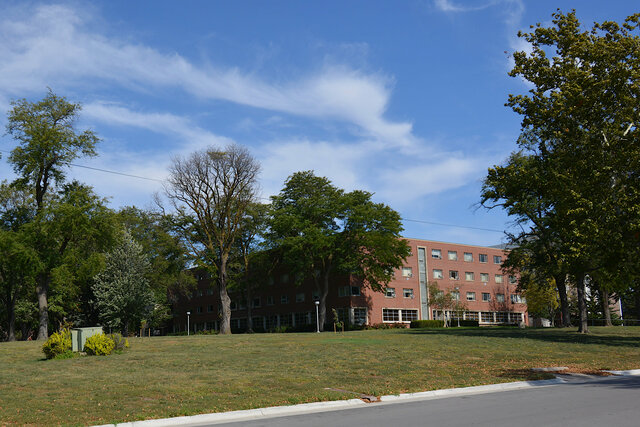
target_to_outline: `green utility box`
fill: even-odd
[[[98,326],[99,327],[71,328],[72,347],[72,351],[76,352],[83,351],[85,343],[88,337],[98,334],[103,333],[103,328]]]

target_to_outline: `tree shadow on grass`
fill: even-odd
[[[570,343],[611,346],[618,347],[636,347],[640,348],[640,338],[636,336],[604,335],[580,334],[573,330],[559,329],[530,329],[485,327],[477,328],[452,328],[424,329],[410,329],[406,333],[440,336],[444,335],[453,336],[485,337],[496,338],[511,338],[528,339],[552,342]]]

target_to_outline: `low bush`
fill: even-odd
[[[413,320],[415,321],[411,321],[410,328],[443,328],[444,326],[444,321],[442,320]]]
[[[365,329],[392,329],[407,328],[409,324],[401,323],[376,323],[378,324],[367,325]]]
[[[52,334],[43,345],[42,349],[47,359],[51,359],[66,352],[71,350],[72,346],[70,330],[64,328],[62,331]]]
[[[129,348],[129,344],[128,339],[123,337],[120,333],[113,333],[106,336],[113,341],[114,345],[114,350],[117,351],[123,351],[128,348]]]
[[[112,353],[114,349],[115,345],[114,341],[103,333],[102,334],[98,334],[88,337],[85,343],[84,350],[88,355],[95,355],[99,356],[108,355]]]
[[[459,324],[462,328],[462,326],[467,327],[479,327],[479,321],[477,320],[461,320],[463,319],[459,320]],[[456,320],[452,320],[451,323],[452,326],[456,326],[458,324]]]

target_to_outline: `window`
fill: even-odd
[[[480,281],[485,283],[489,281],[489,274],[487,273],[480,273]]]
[[[357,286],[345,286],[338,288],[338,295],[339,297],[352,296],[360,296],[360,288]]]
[[[396,294],[395,293],[395,288],[391,288],[387,287],[385,292],[385,296],[388,298],[395,298]]]
[[[253,299],[252,303],[252,307],[257,308],[261,306],[261,301],[260,297],[257,297]]]
[[[470,311],[464,313],[464,315],[467,320],[479,320],[478,312],[468,312]]]
[[[522,320],[521,313],[509,313],[510,321],[512,323],[518,323]]]
[[[488,261],[488,255],[486,254],[479,254],[479,262],[482,263],[487,263]]]
[[[238,305],[236,301],[231,301],[230,304],[230,310],[236,310],[238,309]]]
[[[312,297],[313,301],[319,301],[319,291],[315,290],[312,293]]]
[[[296,296],[296,301],[297,303],[306,301],[305,300],[305,294],[303,293],[297,293]]]
[[[452,270],[450,270],[449,273],[449,278],[453,280],[459,280],[459,275],[458,271]]]
[[[203,292],[202,290],[198,290],[198,296],[201,297],[203,296]]]
[[[267,296],[266,304],[269,305],[274,305],[274,297],[272,296]]]
[[[517,282],[517,277],[513,275],[509,275],[509,283],[512,284],[516,284]]]
[[[214,311],[213,305],[208,305],[207,308],[207,312],[210,313]]]
[[[433,249],[431,250],[432,258],[437,259],[442,259],[441,249]]]
[[[207,295],[211,296],[212,295],[214,294],[214,290],[212,288],[208,288],[210,289],[207,289]]]
[[[497,294],[496,295],[496,301],[499,302],[503,302],[505,301],[505,297],[504,294],[499,293]]]
[[[473,262],[473,254],[468,252],[464,252],[464,261],[467,262]]]
[[[489,293],[482,293],[482,301],[485,302],[490,302],[491,300],[491,294]]]
[[[436,279],[442,279],[443,277],[443,271],[440,269],[434,269],[433,272],[433,278]]]
[[[281,314],[280,317],[280,326],[292,326],[293,316],[293,314],[292,313],[289,313],[285,314]]]
[[[273,277],[270,277],[268,280],[268,284],[269,286],[273,286],[275,282]]]
[[[412,268],[410,267],[403,267],[402,270],[402,277],[404,277],[409,278],[413,276],[412,273]]]
[[[389,309],[383,308],[383,322],[400,322],[399,311],[398,309]]]
[[[281,298],[281,304],[287,304],[289,303],[289,299],[287,295],[282,295]]]
[[[367,308],[353,308],[353,323],[356,325],[361,325],[366,324],[367,318]]]
[[[282,274],[281,277],[281,283],[286,284],[289,280],[289,275],[287,274]]]
[[[493,259],[494,264],[502,264],[502,257],[494,254]]]
[[[448,259],[452,261],[457,261],[458,257],[457,256],[457,251],[448,251]]]
[[[522,299],[521,295],[517,294],[511,294],[511,302],[515,304],[518,303],[522,303]]]
[[[300,326],[309,324],[309,313],[294,313],[294,318],[296,326]]]
[[[402,321],[405,322],[409,322],[414,320],[418,320],[418,310],[412,309],[403,309],[402,311],[401,309]]]
[[[496,274],[495,277],[495,283],[499,284],[503,283],[503,275],[501,274]]]
[[[473,281],[475,276],[473,272],[465,272],[465,280],[468,281]]]
[[[201,306],[197,307],[196,311],[198,314],[202,314],[203,310],[203,308],[204,307]]]
[[[413,298],[414,296],[414,290],[410,288],[404,288],[403,290],[403,294],[404,298]]]
[[[497,324],[498,323],[507,323],[508,321],[508,313],[506,312],[496,312],[495,314]]]
[[[476,293],[474,292],[467,292],[466,295],[467,301],[475,301],[476,299]]]
[[[481,312],[481,321],[484,323],[493,323],[493,313],[491,312]]]

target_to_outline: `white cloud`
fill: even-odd
[[[156,133],[164,134],[176,137],[183,143],[177,148],[177,152],[189,152],[212,145],[217,146],[223,146],[234,141],[229,138],[216,135],[196,125],[186,118],[167,113],[142,113],[117,105],[100,102],[95,102],[83,106],[82,118],[105,123],[110,125],[138,127]]]
[[[390,98],[393,80],[377,74],[367,73],[344,66],[328,65],[312,74],[284,84],[270,83],[236,68],[198,66],[176,53],[161,52],[148,46],[134,44],[92,32],[91,17],[63,5],[38,6],[34,12],[24,10],[8,14],[0,23],[0,37],[4,41],[0,46],[0,73],[3,77],[0,91],[13,95],[33,91],[40,91],[47,85],[64,86],[72,82],[76,85],[96,80],[150,93],[160,87],[176,87],[198,98],[223,100],[242,105],[319,119],[330,119],[356,124],[364,134],[398,145],[410,145],[414,140],[411,123],[390,121],[384,117]]]

